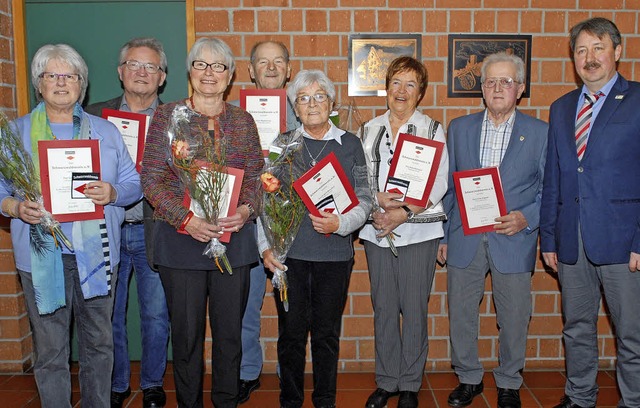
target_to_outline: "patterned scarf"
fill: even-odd
[[[110,295],[111,272],[109,248],[105,219],[73,222],[72,231],[72,239],[82,291],[85,299]],[[60,246],[56,245],[51,235],[45,233],[46,245],[50,250],[40,254],[32,250],[31,257],[32,278],[38,310],[41,315],[53,313],[58,309],[66,306],[64,274],[62,259],[62,252]],[[31,113],[31,142],[32,160],[39,173],[39,163],[38,140],[55,140],[46,112],[44,103],[41,102]],[[83,120],[84,114],[80,105],[76,103],[73,114],[73,140],[81,140],[90,139],[91,135],[90,123],[88,119]]]

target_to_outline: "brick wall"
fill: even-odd
[[[576,77],[569,57],[567,33],[572,24],[592,16],[603,16],[614,20],[623,34],[623,54],[619,69],[629,79],[640,80],[640,38],[638,23],[639,0],[407,0],[195,0],[195,36],[218,36],[228,42],[237,57],[238,67],[229,99],[238,99],[239,88],[252,87],[246,68],[247,57],[253,42],[264,39],[277,39],[288,45],[293,57],[294,74],[301,69],[317,68],[326,71],[338,87],[338,103],[346,105],[354,101],[365,121],[385,111],[384,97],[347,97],[348,37],[349,33],[423,33],[422,50],[423,61],[429,69],[430,85],[420,108],[434,118],[446,124],[456,117],[480,110],[482,106],[479,99],[451,99],[446,97],[447,37],[449,33],[480,33],[529,34],[533,35],[531,86],[531,97],[520,102],[520,109],[547,120],[549,104],[560,95],[576,87]],[[0,372],[21,371],[31,365],[31,343],[21,290],[17,281],[6,219],[0,218]],[[374,371],[373,335],[373,320],[366,261],[362,247],[358,245],[345,314],[341,344],[340,369],[346,371]],[[562,368],[560,297],[557,280],[538,263],[533,279],[533,315],[528,338],[527,368]],[[429,305],[430,343],[427,370],[448,370],[450,358],[446,296],[446,271],[438,268]],[[11,117],[16,117],[15,60],[11,19],[11,0],[0,0],[0,109]],[[497,365],[497,331],[488,277],[482,306],[480,338],[482,360],[488,368]],[[276,356],[277,320],[273,297],[269,286],[263,309],[262,339],[265,358],[265,372],[275,372]],[[603,307],[599,326],[602,367],[613,367],[615,350],[609,322]]]
[[[351,97],[347,96],[348,36],[352,33],[422,33],[422,57],[429,71],[429,88],[419,108],[446,125],[454,118],[483,109],[481,100],[470,98],[448,98],[446,84],[448,34],[465,33],[526,34],[533,35],[532,52],[531,98],[522,100],[518,108],[546,121],[550,103],[577,85],[568,45],[568,30],[577,22],[593,16],[602,16],[614,20],[623,34],[623,52],[619,70],[629,79],[639,80],[640,35],[638,29],[639,0],[613,0],[605,2],[594,0],[195,0],[195,37],[214,36],[224,39],[231,47],[237,59],[236,77],[228,99],[238,99],[239,89],[252,87],[246,68],[250,48],[257,40],[274,39],[285,42],[292,55],[293,74],[301,69],[322,69],[337,84],[337,102],[344,105],[355,102],[364,121],[386,111],[385,99],[378,97]],[[348,301],[344,312],[341,342],[340,369],[346,371],[374,371],[373,320],[366,261],[362,247],[358,245]],[[527,368],[560,368],[564,366],[561,332],[562,325],[559,287],[556,276],[545,271],[539,261],[533,279],[533,314],[528,337]],[[446,289],[446,270],[438,268],[429,304],[430,346],[427,370],[450,370]],[[479,342],[481,358],[487,368],[496,366],[498,354],[497,330],[489,276],[481,309]],[[265,359],[264,372],[273,372],[276,365],[277,315],[269,286],[263,308],[262,340]],[[602,367],[614,367],[615,348],[609,322],[603,307],[599,327],[599,341]]]
[[[9,231],[9,220],[0,215],[0,372],[22,372],[32,365],[31,357],[32,347],[29,324],[21,288],[16,271]],[[15,59],[13,37],[12,13],[10,0],[0,0],[0,111],[10,118],[15,118],[17,114],[16,103]]]

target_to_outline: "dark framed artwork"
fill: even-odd
[[[350,34],[349,38],[348,71],[348,96],[386,96],[385,81],[388,66],[394,59],[400,56],[412,56],[421,62],[421,48],[422,38],[421,34]]]
[[[482,63],[485,57],[491,54],[503,51],[514,54],[522,58],[525,63],[525,91],[522,96],[529,97],[530,91],[531,49],[532,35],[498,35],[476,34],[453,34],[448,36],[448,74],[447,91],[448,97],[482,97],[480,80]]]

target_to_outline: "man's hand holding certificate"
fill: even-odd
[[[463,229],[465,235],[495,231],[494,225],[501,223],[495,219],[506,215],[506,206],[498,168],[494,167],[455,172],[453,176],[457,198],[460,210]]]

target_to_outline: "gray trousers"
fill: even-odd
[[[435,260],[439,239],[433,240],[397,248],[399,257],[395,258],[389,248],[382,248],[368,241],[364,241],[371,285],[371,293],[374,313],[376,370],[376,380],[377,386],[390,392],[398,391],[407,391],[418,392],[421,386],[428,350],[427,314],[429,297],[435,272]]]
[[[448,265],[448,299],[450,326],[450,338],[452,349],[452,365],[462,384],[478,384],[482,381],[484,370],[478,356],[479,305],[483,297],[487,272],[491,269],[492,285],[492,295],[496,311],[499,334],[499,366],[493,370],[496,386],[502,388],[519,389],[522,384],[521,371],[524,367],[528,326],[531,315],[531,273],[498,273],[488,251],[488,242],[483,238],[471,263],[467,268],[458,268]]]
[[[621,396],[618,407],[640,407],[640,272],[629,272],[628,263],[596,266],[587,259],[580,239],[578,262],[573,265],[559,263],[558,268],[561,287],[563,316],[565,320],[563,335],[565,348],[567,379],[564,393],[581,406],[595,406],[598,390],[596,379],[598,368],[598,354],[597,324],[602,287],[615,331],[617,343],[617,381]]]
[[[31,273],[19,271],[32,331],[35,358],[34,373],[42,408],[71,408],[71,380],[69,363],[70,355],[70,334],[72,314],[76,324],[79,352],[79,378],[82,406],[92,408],[110,408],[111,376],[113,365],[113,343],[111,319],[114,295],[84,300],[74,255],[63,255],[66,306],[48,315],[39,316],[36,304]],[[116,286],[117,264],[112,279],[112,288]]]

